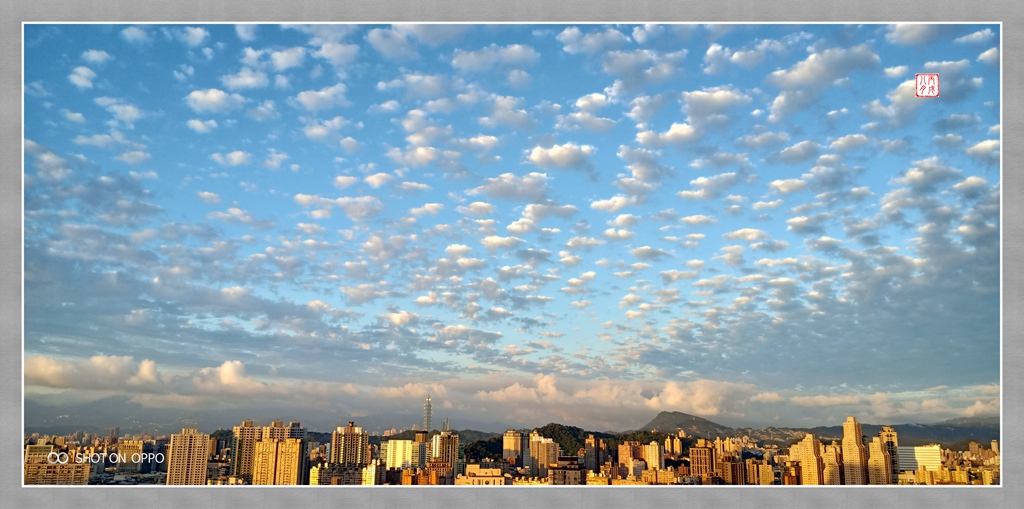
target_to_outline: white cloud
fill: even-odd
[[[349,105],[350,103],[345,96],[347,89],[343,82],[338,84],[318,90],[310,90],[301,92],[293,98],[307,110],[316,112],[320,110]]]
[[[830,144],[830,148],[839,152],[843,152],[857,148],[866,145],[870,141],[867,136],[860,134],[851,134],[839,138],[835,140]]]
[[[218,89],[212,89],[196,90],[190,93],[186,98],[187,105],[197,113],[212,112],[222,113],[241,108],[246,99],[237,93],[227,93]]]
[[[594,147],[587,145],[578,146],[570,142],[560,145],[555,145],[549,148],[535,147],[529,154],[527,158],[531,162],[542,167],[571,167],[588,166],[588,157],[596,151]]]
[[[199,198],[205,203],[210,204],[215,204],[221,202],[221,198],[218,194],[204,191],[201,191],[196,193]]]
[[[959,43],[980,44],[985,43],[995,37],[995,33],[989,28],[985,28],[984,30],[977,31],[967,35],[954,39],[954,43]]]
[[[74,69],[67,79],[78,88],[93,88],[92,80],[96,78],[97,74],[88,67],[80,66]]]
[[[505,173],[495,177],[486,179],[484,184],[467,192],[471,195],[482,194],[492,198],[534,201],[540,200],[546,197],[548,176],[543,173],[532,172],[521,177],[511,173]]]
[[[985,51],[978,56],[977,61],[981,61],[990,65],[997,65],[999,62],[999,51],[997,47],[993,47]]]
[[[61,110],[61,111],[67,121],[82,124],[86,123],[86,120],[83,114],[76,112],[72,112],[66,109]]]
[[[353,44],[344,44],[332,42],[325,42],[317,51],[313,52],[314,56],[328,61],[335,67],[343,67],[355,61],[358,55],[359,47]]]
[[[218,125],[216,121],[211,119],[205,121],[197,119],[191,119],[186,122],[186,124],[189,128],[199,133],[207,133],[215,129]]]
[[[594,32],[583,34],[578,27],[568,27],[557,35],[555,39],[563,44],[563,50],[571,54],[582,53],[593,54],[620,47],[629,41],[629,38],[613,28],[608,28],[603,31]]]
[[[770,187],[781,193],[786,194],[798,191],[804,189],[806,186],[806,181],[799,179],[781,179],[770,182]]]
[[[269,82],[266,74],[260,71],[255,71],[247,67],[243,67],[237,74],[231,75],[226,75],[221,77],[221,81],[224,86],[231,90],[258,88],[266,87]]]
[[[301,47],[294,47],[279,51],[275,51],[270,54],[270,58],[276,71],[280,72],[291,68],[301,66],[304,60],[306,52],[305,48]]]
[[[509,249],[514,247],[519,244],[524,242],[524,240],[513,236],[507,237],[494,236],[492,235],[484,238],[481,242],[487,250],[492,252],[498,249]]]
[[[904,65],[905,66],[897,66],[885,68],[884,71],[885,76],[889,78],[896,78],[900,77],[904,75],[909,71],[908,67]]]
[[[939,26],[934,24],[894,24],[889,26],[888,31],[884,37],[890,42],[898,44],[913,45],[921,44],[931,41],[939,32]]]
[[[355,177],[349,176],[337,176],[332,182],[334,186],[339,189],[344,189],[356,183],[359,180]]]
[[[699,137],[699,132],[693,127],[684,123],[673,123],[669,130],[663,133],[659,133],[649,130],[638,132],[636,139],[641,144],[658,147],[670,144],[681,144],[695,139]]]
[[[136,26],[132,26],[121,30],[120,34],[123,39],[129,42],[147,42],[149,39],[148,33],[143,29]]]
[[[735,107],[751,103],[751,97],[732,87],[727,85],[703,89],[698,91],[685,92],[682,94],[684,109],[689,115],[687,119],[689,123],[697,125],[713,121],[720,121],[728,110]]]
[[[367,184],[376,189],[381,187],[394,179],[394,176],[386,173],[377,173],[372,175],[368,176],[363,179]]]
[[[215,153],[210,157],[218,163],[225,166],[234,166],[246,164],[251,164],[251,154],[238,150],[225,154]]]
[[[114,57],[104,51],[100,50],[88,50],[83,52],[81,56],[82,59],[88,62],[98,64],[102,64],[108,61],[113,59]]]
[[[203,28],[199,27],[185,27],[179,34],[179,38],[188,45],[192,47],[196,47],[202,45],[209,35],[209,32]]]
[[[878,65],[880,61],[879,55],[866,44],[862,44],[848,49],[832,48],[813,53],[787,70],[778,70],[769,74],[768,81],[775,86],[788,90],[803,87],[820,87],[830,85],[837,79],[845,76],[854,71],[870,69]]]
[[[267,159],[263,162],[263,166],[271,170],[279,170],[281,163],[289,157],[286,153],[277,152],[274,148],[269,148]]]
[[[243,41],[250,42],[256,39],[258,25],[254,24],[235,24],[236,35]]]
[[[490,214],[495,211],[494,205],[484,202],[477,201],[471,203],[467,206],[461,206],[457,207],[457,211],[462,214],[478,216],[482,216]]]
[[[129,164],[139,164],[150,159],[151,155],[149,153],[142,151],[129,151],[120,154],[115,158]]]
[[[494,44],[476,51],[468,51],[460,49],[455,50],[451,63],[454,68],[468,72],[489,70],[495,67],[504,65],[520,67],[534,63],[539,58],[539,54],[529,46],[514,44],[503,47]]]
[[[964,151],[971,157],[983,162],[993,164],[998,164],[1000,157],[1000,141],[994,139],[982,141],[972,146]]]

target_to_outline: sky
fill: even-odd
[[[1000,25],[471,25],[28,25],[24,27],[24,354],[26,403],[53,409],[114,397],[149,412],[231,409],[268,422],[284,413],[327,424],[372,417],[386,427],[412,427],[429,391],[435,418],[502,429],[559,422],[597,430],[636,429],[662,411],[681,411],[736,426],[836,425],[850,414],[867,423],[935,422],[951,418],[1000,414]],[[939,73],[940,97],[915,97],[915,73]]]

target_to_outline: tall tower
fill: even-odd
[[[801,485],[819,485],[823,484],[823,478],[824,464],[821,452],[821,443],[811,434],[807,434],[803,440],[793,445],[790,449],[790,461],[799,461],[801,468]]]
[[[842,442],[842,452],[844,468],[845,485],[866,485],[868,480],[867,471],[867,456],[863,440],[861,424],[857,422],[853,416],[847,418],[843,425],[844,434]]]
[[[868,461],[868,472],[869,484],[874,485],[884,485],[892,483],[891,476],[891,463],[889,454],[881,438],[876,436],[870,444],[870,453]]]
[[[331,463],[365,466],[371,461],[368,455],[369,434],[362,431],[361,427],[354,426],[354,422],[350,421],[346,427],[338,426],[332,435],[331,452]]]
[[[822,453],[823,467],[823,484],[828,485],[842,485],[844,477],[841,446],[834,441],[829,445],[825,445]]]
[[[248,483],[252,483],[253,463],[256,442],[263,438],[263,428],[255,426],[252,420],[244,420],[240,426],[233,427],[233,438],[231,446],[231,475],[244,479]]]
[[[423,416],[423,429],[429,432],[432,430],[432,407],[431,400],[429,392],[424,405]]]
[[[891,482],[894,484],[898,483],[899,473],[899,459],[897,434],[895,430],[888,426],[883,426],[878,436],[889,455],[890,461],[890,472]]]
[[[199,433],[195,428],[184,428],[180,434],[172,434],[168,450],[168,462],[167,485],[205,485],[207,477],[207,451],[209,435]]]
[[[309,462],[308,446],[302,438],[269,438],[257,442],[254,456],[252,485],[301,485],[308,484]]]

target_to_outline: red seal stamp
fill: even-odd
[[[939,97],[940,89],[939,85],[940,81],[938,73],[919,73],[915,75],[915,92],[917,97],[928,98],[935,98]]]

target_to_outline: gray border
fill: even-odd
[[[0,446],[0,498],[7,507],[127,507],[140,505],[156,508],[191,506],[303,506],[316,504],[389,505],[400,507],[572,506],[695,505],[830,507],[1010,507],[1024,500],[1021,417],[1024,349],[1020,343],[1023,319],[1012,311],[1004,315],[1003,358],[1003,396],[1002,486],[997,488],[760,488],[744,487],[674,488],[507,488],[502,490],[433,488],[345,488],[343,493],[330,489],[262,488],[23,488],[20,464],[21,406],[21,317],[21,135],[20,126],[21,110],[21,23],[27,21],[575,21],[732,21],[736,22],[849,21],[954,21],[1003,22],[1003,161],[1021,161],[1024,154],[1020,134],[1024,129],[1021,99],[1024,9],[1011,0],[977,3],[959,0],[911,1],[874,0],[801,2],[794,0],[776,0],[769,2],[720,1],[690,5],[668,0],[600,0],[556,3],[545,0],[520,0],[502,4],[479,0],[453,2],[413,0],[358,0],[332,5],[326,0],[296,0],[280,3],[261,0],[178,0],[170,2],[107,0],[80,1],[37,0],[6,3],[0,9],[3,69],[0,138],[5,167],[0,174],[0,319],[5,356],[0,359],[0,408],[0,429],[8,429]],[[1004,310],[1021,308],[1024,224],[1006,220],[1020,215],[1024,180],[1008,172],[1003,175],[1003,264]]]

